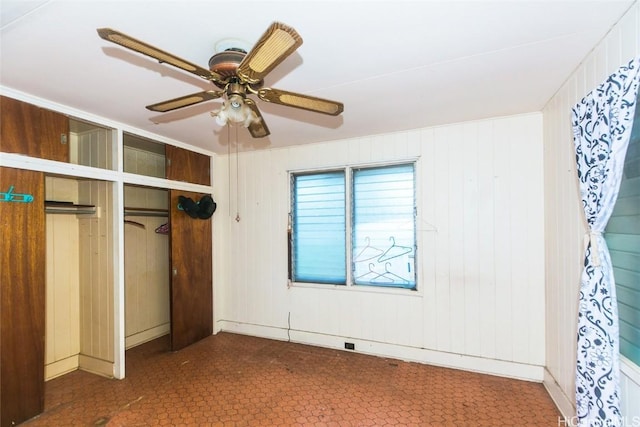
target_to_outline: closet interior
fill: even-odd
[[[49,174],[45,174],[45,241],[46,245],[45,312],[45,381],[77,369],[81,369],[109,376],[113,376],[114,332],[113,309],[114,257],[115,232],[113,218],[113,182]],[[106,169],[113,169],[113,139],[111,130],[93,124],[70,119],[69,124],[69,163]]]
[[[125,185],[124,190],[125,207],[124,214],[125,319],[125,345],[127,349],[170,333],[170,304],[168,199],[168,190],[129,185]]]
[[[169,222],[168,207],[169,195],[166,189],[134,185],[124,185],[124,245],[125,287],[125,345],[127,349],[170,333]],[[123,168],[125,172],[154,177],[162,178],[166,176],[166,162],[165,145],[126,133],[123,138],[124,152]]]

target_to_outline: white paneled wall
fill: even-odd
[[[164,217],[151,217],[126,215],[125,220],[133,221],[143,225],[144,229],[125,223],[124,231],[125,309],[125,347],[129,348],[170,333],[169,250],[169,236],[155,233],[155,229],[168,221],[168,215]],[[125,145],[123,149],[124,153],[124,172],[164,178],[166,158],[163,154],[153,152]],[[124,208],[168,209],[168,194],[166,190],[155,189],[124,185]]]
[[[112,203],[111,184],[102,181],[70,179],[57,177],[46,177],[46,199],[84,204],[92,204],[98,207],[98,213],[94,215],[74,214],[46,214],[46,243],[47,247],[46,270],[46,329],[45,376],[47,380],[79,368],[109,376],[113,376],[113,238],[111,209]]]
[[[544,361],[544,221],[542,159],[542,114],[530,114],[310,145],[216,157],[215,182],[226,184],[215,189],[219,208],[214,217],[214,263],[217,328],[344,349],[344,341],[355,342],[358,351],[542,381]],[[418,291],[322,286],[287,286],[287,223],[289,208],[288,171],[417,159],[418,233]]]
[[[162,178],[166,177],[165,167],[166,159],[164,155],[124,145],[123,149],[124,151],[124,158],[123,163],[124,171],[131,173]]]
[[[78,368],[78,355],[80,351],[79,284],[79,238],[78,217],[73,214],[46,214],[46,291],[45,379],[47,380]],[[76,180],[51,177],[46,177],[45,182],[46,200],[78,202],[78,184]]]
[[[83,165],[107,169],[113,169],[113,161],[111,137],[111,132],[106,129],[93,129],[91,130],[72,134],[71,143],[71,162]]]
[[[126,215],[125,220],[124,240],[125,270],[125,327],[126,347],[129,348],[169,333],[170,314],[169,309],[169,235],[155,233],[156,228],[168,221],[168,216],[161,217],[138,215]],[[168,209],[168,191],[134,186],[124,186],[125,208]]]
[[[113,376],[114,336],[114,322],[113,318],[114,308],[114,263],[113,199],[112,183],[99,181],[80,181],[79,186],[79,203],[91,204],[100,208],[100,216],[80,218],[80,322],[81,346],[80,367],[86,370]]]
[[[606,77],[640,53],[640,5],[636,3],[630,10],[586,59],[551,100],[544,109],[545,238],[546,288],[546,351],[547,371],[545,375],[545,384],[565,416],[570,417],[575,414],[575,377],[577,300],[583,253],[583,237],[586,231],[579,198],[571,125],[571,108],[585,95],[606,79]],[[622,404],[627,420],[640,420],[640,374],[633,374],[639,367],[626,365],[622,373]]]

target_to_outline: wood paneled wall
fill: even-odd
[[[598,46],[592,52],[544,108],[545,239],[546,285],[546,357],[548,374],[545,383],[561,409],[568,417],[575,414],[575,378],[577,303],[579,285],[583,259],[583,240],[586,229],[582,213],[577,180],[571,123],[571,108],[584,96],[602,82],[623,64],[640,54],[640,6],[637,2]],[[622,396],[624,413],[628,420],[640,419],[640,407],[637,403],[640,395],[640,368],[626,367],[622,375]]]
[[[216,160],[214,183],[225,183],[215,191],[220,208],[215,215],[214,264],[218,328],[343,348],[344,340],[356,342],[356,350],[517,377],[541,380],[544,363],[544,271],[542,145],[542,114],[528,114],[305,146],[241,153],[239,158],[222,156]],[[289,208],[289,171],[294,170],[417,159],[418,245],[418,292],[325,286],[287,286],[287,223]]]

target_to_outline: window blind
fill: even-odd
[[[415,288],[415,205],[414,164],[404,164],[402,165],[357,169],[353,169],[353,204],[352,213],[353,217],[352,240],[353,280],[355,284],[392,287]]]
[[[295,249],[293,256],[293,281],[306,282],[340,284],[346,284],[346,234],[345,175],[344,171],[337,171],[294,176],[293,189],[293,205],[292,219],[294,223],[293,241]]]

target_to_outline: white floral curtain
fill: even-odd
[[[624,165],[624,161],[632,128],[638,90],[640,58],[636,58],[620,69],[578,103],[572,110],[572,121],[580,190],[585,216],[589,229],[579,293],[578,338],[576,377],[576,410],[580,426],[622,426],[622,421],[619,406],[619,351],[618,310],[613,273],[609,252],[602,234],[613,210],[617,198]]]

